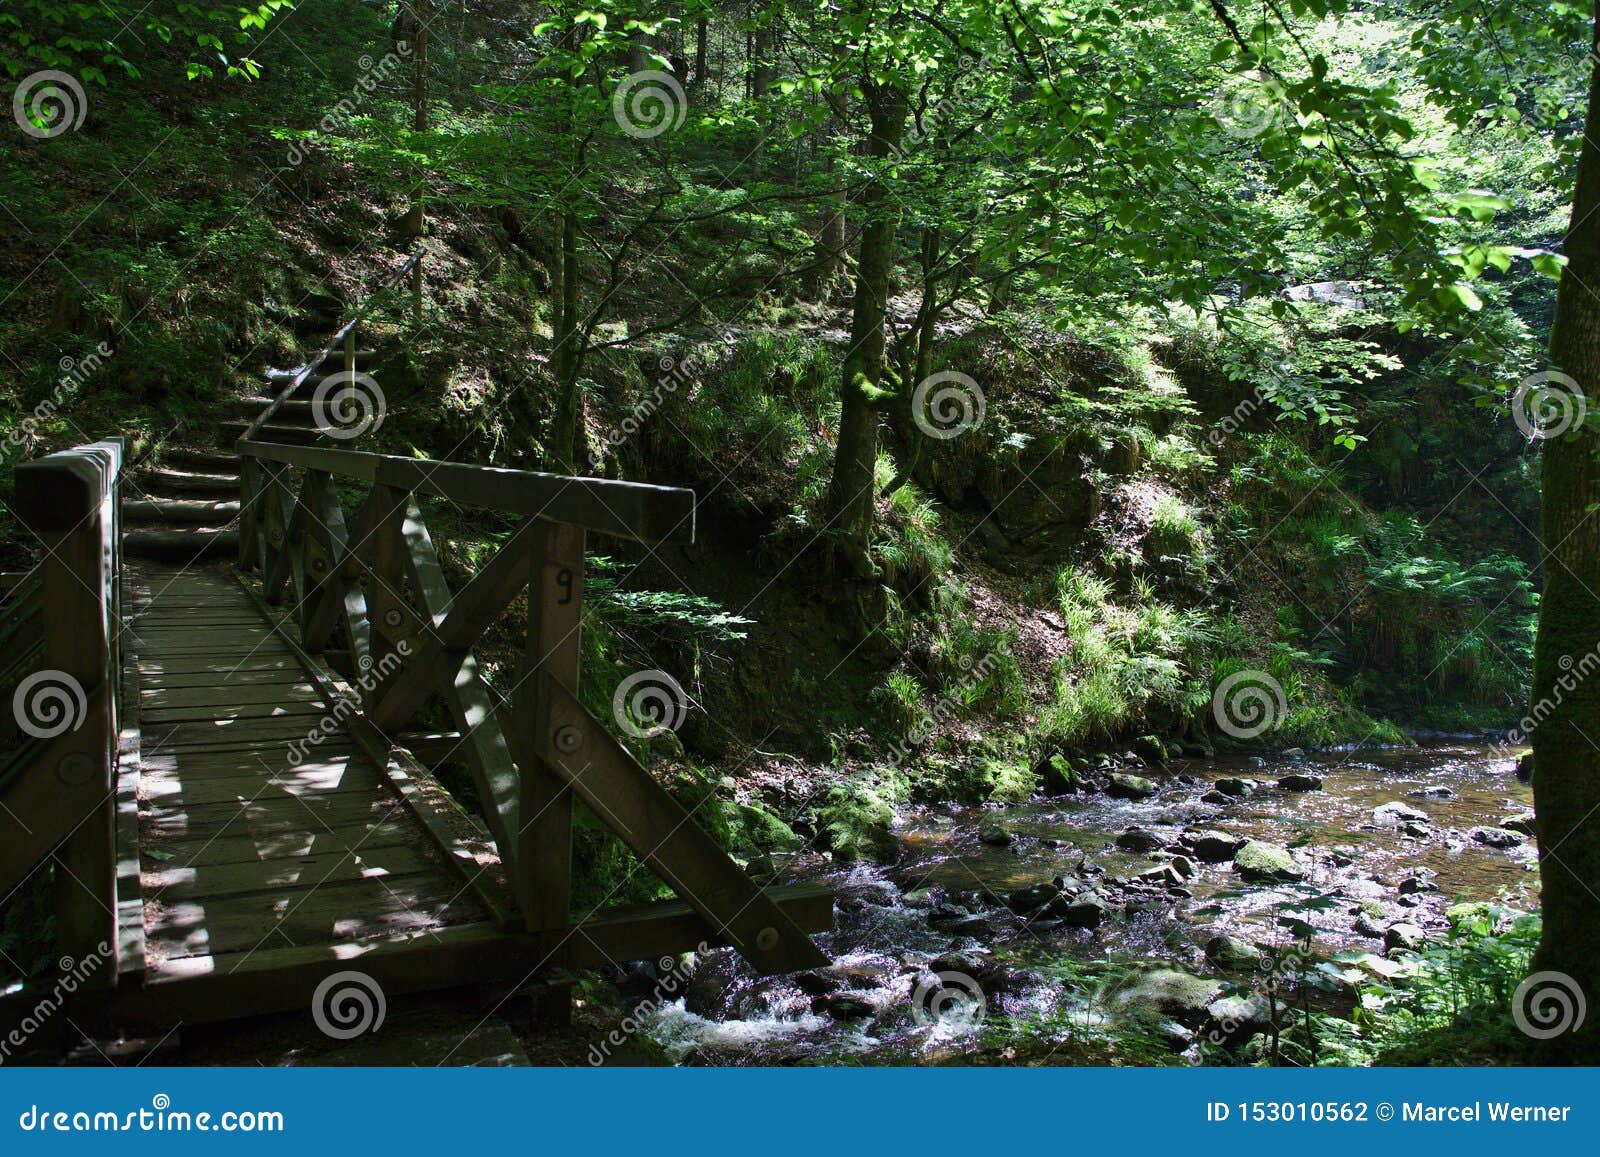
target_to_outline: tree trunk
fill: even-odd
[[[921,260],[921,300],[912,336],[913,348],[905,369],[900,394],[905,422],[902,433],[906,446],[905,458],[898,473],[885,490],[891,495],[912,479],[926,442],[917,424],[912,399],[916,386],[932,375],[934,339],[940,310],[937,268],[941,235],[937,228],[924,228],[920,250]]]
[[[850,349],[844,361],[841,384],[842,412],[835,459],[827,499],[831,525],[838,532],[845,559],[857,576],[870,577],[875,573],[868,553],[873,524],[879,415],[876,395],[881,391],[885,365],[884,323],[891,280],[898,209],[879,180],[872,180],[859,198],[865,219],[858,250]],[[871,126],[868,155],[881,161],[893,154],[903,135],[907,112],[905,94],[896,88],[870,84],[865,91]]]
[[[430,14],[428,0],[416,0],[417,27],[415,45],[414,82],[414,130],[418,132],[426,131],[428,127],[427,103],[428,95],[427,79],[429,34],[427,22]],[[404,231],[409,239],[421,238],[425,231],[424,204],[421,187],[408,211],[404,223]],[[420,278],[414,284],[420,287]]]
[[[691,88],[692,104],[704,105],[708,64],[708,45],[709,23],[708,18],[702,17],[697,20],[695,28],[695,46]]]
[[[1544,935],[1534,963],[1535,970],[1565,973],[1589,1005],[1587,1018],[1576,1032],[1563,1033],[1546,1040],[1547,1060],[1593,1064],[1600,1060],[1600,745],[1600,674],[1578,662],[1600,646],[1600,521],[1589,509],[1600,497],[1600,479],[1592,430],[1577,427],[1542,444],[1541,523],[1544,580],[1535,653],[1531,718],[1541,720],[1532,731]],[[1600,412],[1600,301],[1593,294],[1600,281],[1600,150],[1586,134],[1582,148],[1565,252],[1569,262],[1560,284],[1550,350],[1553,366],[1577,380],[1592,415]],[[1592,76],[1586,125],[1600,127],[1600,71]],[[1600,48],[1600,18],[1597,14],[1595,45]],[[1536,998],[1530,991],[1524,1009]]]
[[[843,280],[846,243],[846,218],[843,192],[829,196],[824,202],[818,236],[814,251],[815,267],[811,289],[813,300],[826,304],[839,292]],[[836,162],[831,152],[825,156],[823,168],[830,181],[837,171]]]
[[[553,340],[552,368],[558,390],[557,403],[547,450],[555,466],[564,472],[574,472],[577,464],[577,451],[582,421],[578,382],[583,361],[582,336],[579,317],[578,221],[575,213],[568,211],[562,218],[557,262],[560,267],[560,293],[556,300]]]

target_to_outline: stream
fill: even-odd
[[[897,819],[900,855],[894,865],[836,864],[810,853],[789,858],[782,880],[827,882],[837,893],[836,931],[817,939],[833,962],[825,969],[779,978],[756,978],[730,950],[701,954],[681,974],[664,977],[647,966],[626,987],[645,1033],[675,1061],[686,1064],[934,1063],[969,1055],[975,1046],[1004,1049],[1007,1034],[1039,1043],[1079,1041],[1126,1011],[1101,979],[1114,974],[1125,987],[1129,968],[1164,968],[1212,981],[1209,1000],[1222,979],[1248,990],[1250,965],[1209,960],[1205,947],[1223,932],[1246,946],[1283,947],[1286,911],[1316,927],[1316,955],[1351,949],[1384,954],[1386,930],[1399,923],[1442,938],[1452,903],[1500,900],[1523,909],[1537,904],[1536,844],[1517,828],[1532,805],[1531,790],[1514,776],[1515,754],[1472,742],[1432,741],[1419,747],[1172,762],[1158,769],[1132,768],[1156,789],[1140,801],[1101,794],[1039,799],[1020,805],[905,809]],[[1286,849],[1293,861],[1263,878],[1236,865],[1232,850],[1245,839]],[[1173,1023],[1172,1051],[1197,1056],[1182,1025]],[[1295,907],[1312,896],[1325,898],[1314,910]]]

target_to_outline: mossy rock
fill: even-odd
[[[1259,841],[1249,839],[1235,854],[1233,862],[1235,870],[1246,880],[1254,882],[1288,882],[1302,879],[1305,873],[1285,848]]]
[[[1193,1028],[1203,1024],[1209,1017],[1209,1005],[1221,995],[1225,985],[1219,980],[1202,978],[1174,969],[1155,969],[1132,977],[1115,998],[1116,1007],[1126,1018],[1148,1022],[1170,1019]]]
[[[818,814],[817,823],[820,844],[838,860],[852,862],[865,859],[881,863],[892,863],[899,856],[899,842],[892,830],[894,815],[892,808],[868,783],[857,781],[830,790]]]
[[[1152,781],[1143,777],[1124,773],[1113,773],[1110,777],[1108,791],[1114,797],[1133,800],[1143,800],[1155,794],[1156,788]]]
[[[769,811],[756,805],[734,804],[727,809],[735,850],[742,853],[759,852],[785,852],[798,850],[804,842],[787,823]]]

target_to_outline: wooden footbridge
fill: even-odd
[[[123,443],[104,441],[19,465],[13,510],[43,544],[42,560],[0,602],[0,684],[8,699],[0,771],[0,896],[17,893],[46,863],[53,864],[56,941],[78,1018],[132,1032],[309,1007],[317,987],[336,972],[360,970],[391,995],[482,983],[520,992],[555,972],[730,944],[763,973],[823,964],[808,934],[831,927],[832,899],[824,889],[758,887],[578,699],[585,539],[590,532],[655,544],[693,540],[694,494],[683,490],[257,440],[241,438],[236,560],[183,567],[123,558]],[[581,803],[679,897],[653,906],[573,912],[574,805]],[[420,503],[438,502],[517,515],[516,530],[458,591],[449,588]],[[526,590],[518,669],[492,686],[472,648]],[[429,770],[447,762],[470,769],[470,789],[447,793]],[[33,1008],[37,990],[8,998]]]

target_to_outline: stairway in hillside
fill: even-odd
[[[151,461],[138,465],[124,485],[125,550],[129,554],[182,564],[215,555],[229,555],[237,550],[240,459],[234,446],[250,424],[266,410],[275,395],[288,385],[298,371],[268,370],[259,393],[235,399],[229,414],[214,426],[215,438],[184,439],[158,447]],[[256,435],[257,440],[283,443],[345,445],[324,432],[331,420],[327,408],[312,402],[315,387],[330,374],[350,368],[345,354],[336,353],[310,375],[294,397],[282,403]],[[354,369],[360,373],[370,369],[375,351],[358,350],[354,352]],[[314,319],[324,336],[340,325],[338,317]]]

